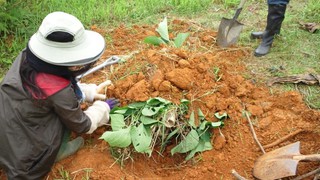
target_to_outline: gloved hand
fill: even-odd
[[[110,110],[109,106],[106,102],[98,100],[97,100],[86,110],[84,112],[89,118],[91,121],[91,125],[90,130],[86,133],[89,134],[90,134],[96,130],[97,128],[107,124],[109,120],[109,114]]]
[[[114,109],[112,108],[119,106],[120,104],[119,100],[114,98],[109,98],[111,99],[108,99],[105,101],[108,105],[110,108],[110,109]]]
[[[93,102],[95,100],[105,100],[106,98],[106,96],[105,95],[100,93],[105,87],[111,84],[112,84],[110,80],[108,80],[98,85],[94,84],[90,84],[80,83],[78,81],[78,85],[80,89],[82,92],[84,101],[89,102]]]

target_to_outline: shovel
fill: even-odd
[[[90,69],[84,73],[76,77],[77,82],[78,81],[83,77],[84,77],[101,69],[104,67],[106,67],[106,66],[114,64],[119,62],[120,58],[121,57],[115,56],[113,56],[109,58],[104,62]]]
[[[239,5],[233,18],[232,19],[228,19],[223,17],[221,21],[219,26],[217,38],[217,42],[218,46],[223,47],[227,47],[235,43],[236,43],[237,40],[243,27],[243,24],[237,21],[237,19],[239,15],[246,0],[241,0],[240,4]]]
[[[297,166],[300,161],[320,161],[320,154],[302,155],[300,153],[300,141],[293,143],[275,150],[266,153],[257,159],[254,166],[253,170],[253,174],[255,178],[266,180],[273,180],[296,175]]]

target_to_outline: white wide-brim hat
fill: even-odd
[[[42,22],[38,30],[30,39],[28,45],[32,53],[40,59],[48,63],[56,65],[65,66],[73,66],[84,65],[96,61],[100,58],[103,53],[105,49],[105,41],[102,35],[96,32],[88,30],[85,30],[81,22],[77,18],[72,15],[62,12],[54,12],[47,15]],[[52,41],[47,39],[47,36],[54,32],[64,32],[68,33],[73,36],[73,41],[69,42],[58,42]]]

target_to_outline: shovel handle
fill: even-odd
[[[239,4],[235,14],[233,18],[233,21],[235,21],[238,17],[240,15],[240,11],[241,12],[244,5],[246,1],[247,0],[241,0],[240,4]]]
[[[308,161],[320,161],[320,154],[313,154],[309,155],[299,155],[293,156],[294,161],[295,160]]]
[[[103,63],[96,66],[90,69],[86,72],[82,74],[77,76],[76,79],[78,81],[83,77],[88,75],[89,74],[93,73],[103,68],[103,67],[117,63],[121,60],[120,59],[118,56],[113,56],[109,58],[104,62]]]

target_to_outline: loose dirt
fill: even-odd
[[[180,154],[171,156],[169,146],[161,156],[157,152],[153,152],[152,157],[137,153],[131,154],[131,159],[124,160],[122,165],[116,163],[107,143],[98,139],[102,133],[110,129],[110,127],[102,127],[92,135],[86,136],[87,146],[71,157],[55,165],[48,179],[61,177],[58,170],[68,171],[72,177],[79,179],[87,174],[92,179],[234,179],[231,170],[235,169],[239,174],[249,179],[253,179],[252,172],[255,160],[263,154],[254,140],[247,118],[243,115],[244,109],[251,114],[250,119],[254,125],[255,131],[262,145],[267,145],[299,129],[305,130],[288,139],[276,146],[266,149],[267,152],[280,147],[301,140],[301,154],[307,154],[320,153],[320,116],[319,111],[310,109],[306,106],[301,95],[294,91],[284,92],[278,91],[270,92],[269,88],[250,79],[245,64],[250,58],[252,50],[244,47],[234,47],[223,49],[216,46],[215,40],[217,33],[211,29],[206,29],[195,23],[178,20],[173,20],[169,25],[171,39],[181,32],[190,32],[190,36],[182,48],[174,48],[170,46],[156,47],[143,42],[144,38],[151,35],[159,36],[155,30],[156,26],[138,26],[128,27],[122,26],[110,31],[105,31],[92,26],[92,28],[109,38],[108,46],[101,60],[117,54],[127,61],[111,66],[82,80],[88,83],[99,83],[109,79],[114,83],[106,91],[107,96],[118,98],[123,106],[135,101],[145,101],[151,97],[162,97],[178,104],[183,97],[192,102],[190,109],[196,110],[200,108],[208,120],[215,121],[214,112],[225,112],[230,116],[221,130],[225,138],[221,138],[218,131],[214,130],[212,141],[214,149],[197,155],[194,159],[184,163],[185,156]],[[320,163],[300,162],[298,168],[298,174],[301,175],[319,167]]]
[[[231,170],[235,169],[239,174],[248,179],[254,179],[252,172],[255,160],[263,154],[254,140],[247,117],[243,114],[244,110],[248,112],[258,138],[262,145],[267,145],[301,128],[303,131],[275,146],[265,149],[266,152],[297,141],[301,141],[301,154],[307,154],[320,153],[320,116],[319,111],[310,109],[306,106],[301,95],[295,91],[284,92],[275,90],[271,91],[267,86],[250,79],[250,74],[245,65],[250,59],[252,49],[244,47],[232,47],[225,49],[217,47],[215,40],[217,34],[214,30],[206,29],[195,23],[178,20],[169,23],[170,35],[172,39],[179,32],[190,32],[190,36],[182,48],[176,48],[169,46],[160,47],[149,45],[143,42],[144,38],[151,35],[157,35],[155,30],[156,26],[135,26],[131,27],[121,26],[112,30],[102,30],[92,26],[92,29],[104,35],[107,39],[107,48],[101,60],[105,59],[113,55],[118,55],[127,61],[110,66],[83,79],[84,82],[97,84],[109,79],[114,83],[106,89],[107,96],[120,99],[122,106],[138,101],[145,101],[151,97],[162,97],[178,104],[181,98],[185,98],[191,101],[190,109],[196,110],[200,108],[208,120],[215,121],[214,112],[226,112],[230,118],[225,121],[225,125],[221,130],[225,138],[220,137],[217,129],[213,130],[214,134],[212,140],[213,149],[196,155],[192,160],[184,161],[185,155],[181,154],[170,155],[170,145],[161,156],[155,150],[151,157],[137,153],[132,153],[129,159],[125,160],[122,165],[116,162],[107,143],[99,138],[103,132],[110,130],[110,126],[101,127],[91,135],[84,135],[87,145],[74,155],[56,164],[46,179],[60,179],[62,171],[69,172],[70,179],[81,179],[87,177],[91,179],[187,179],[234,179]],[[314,162],[300,162],[298,168],[298,174],[302,175],[319,167],[320,163]]]

